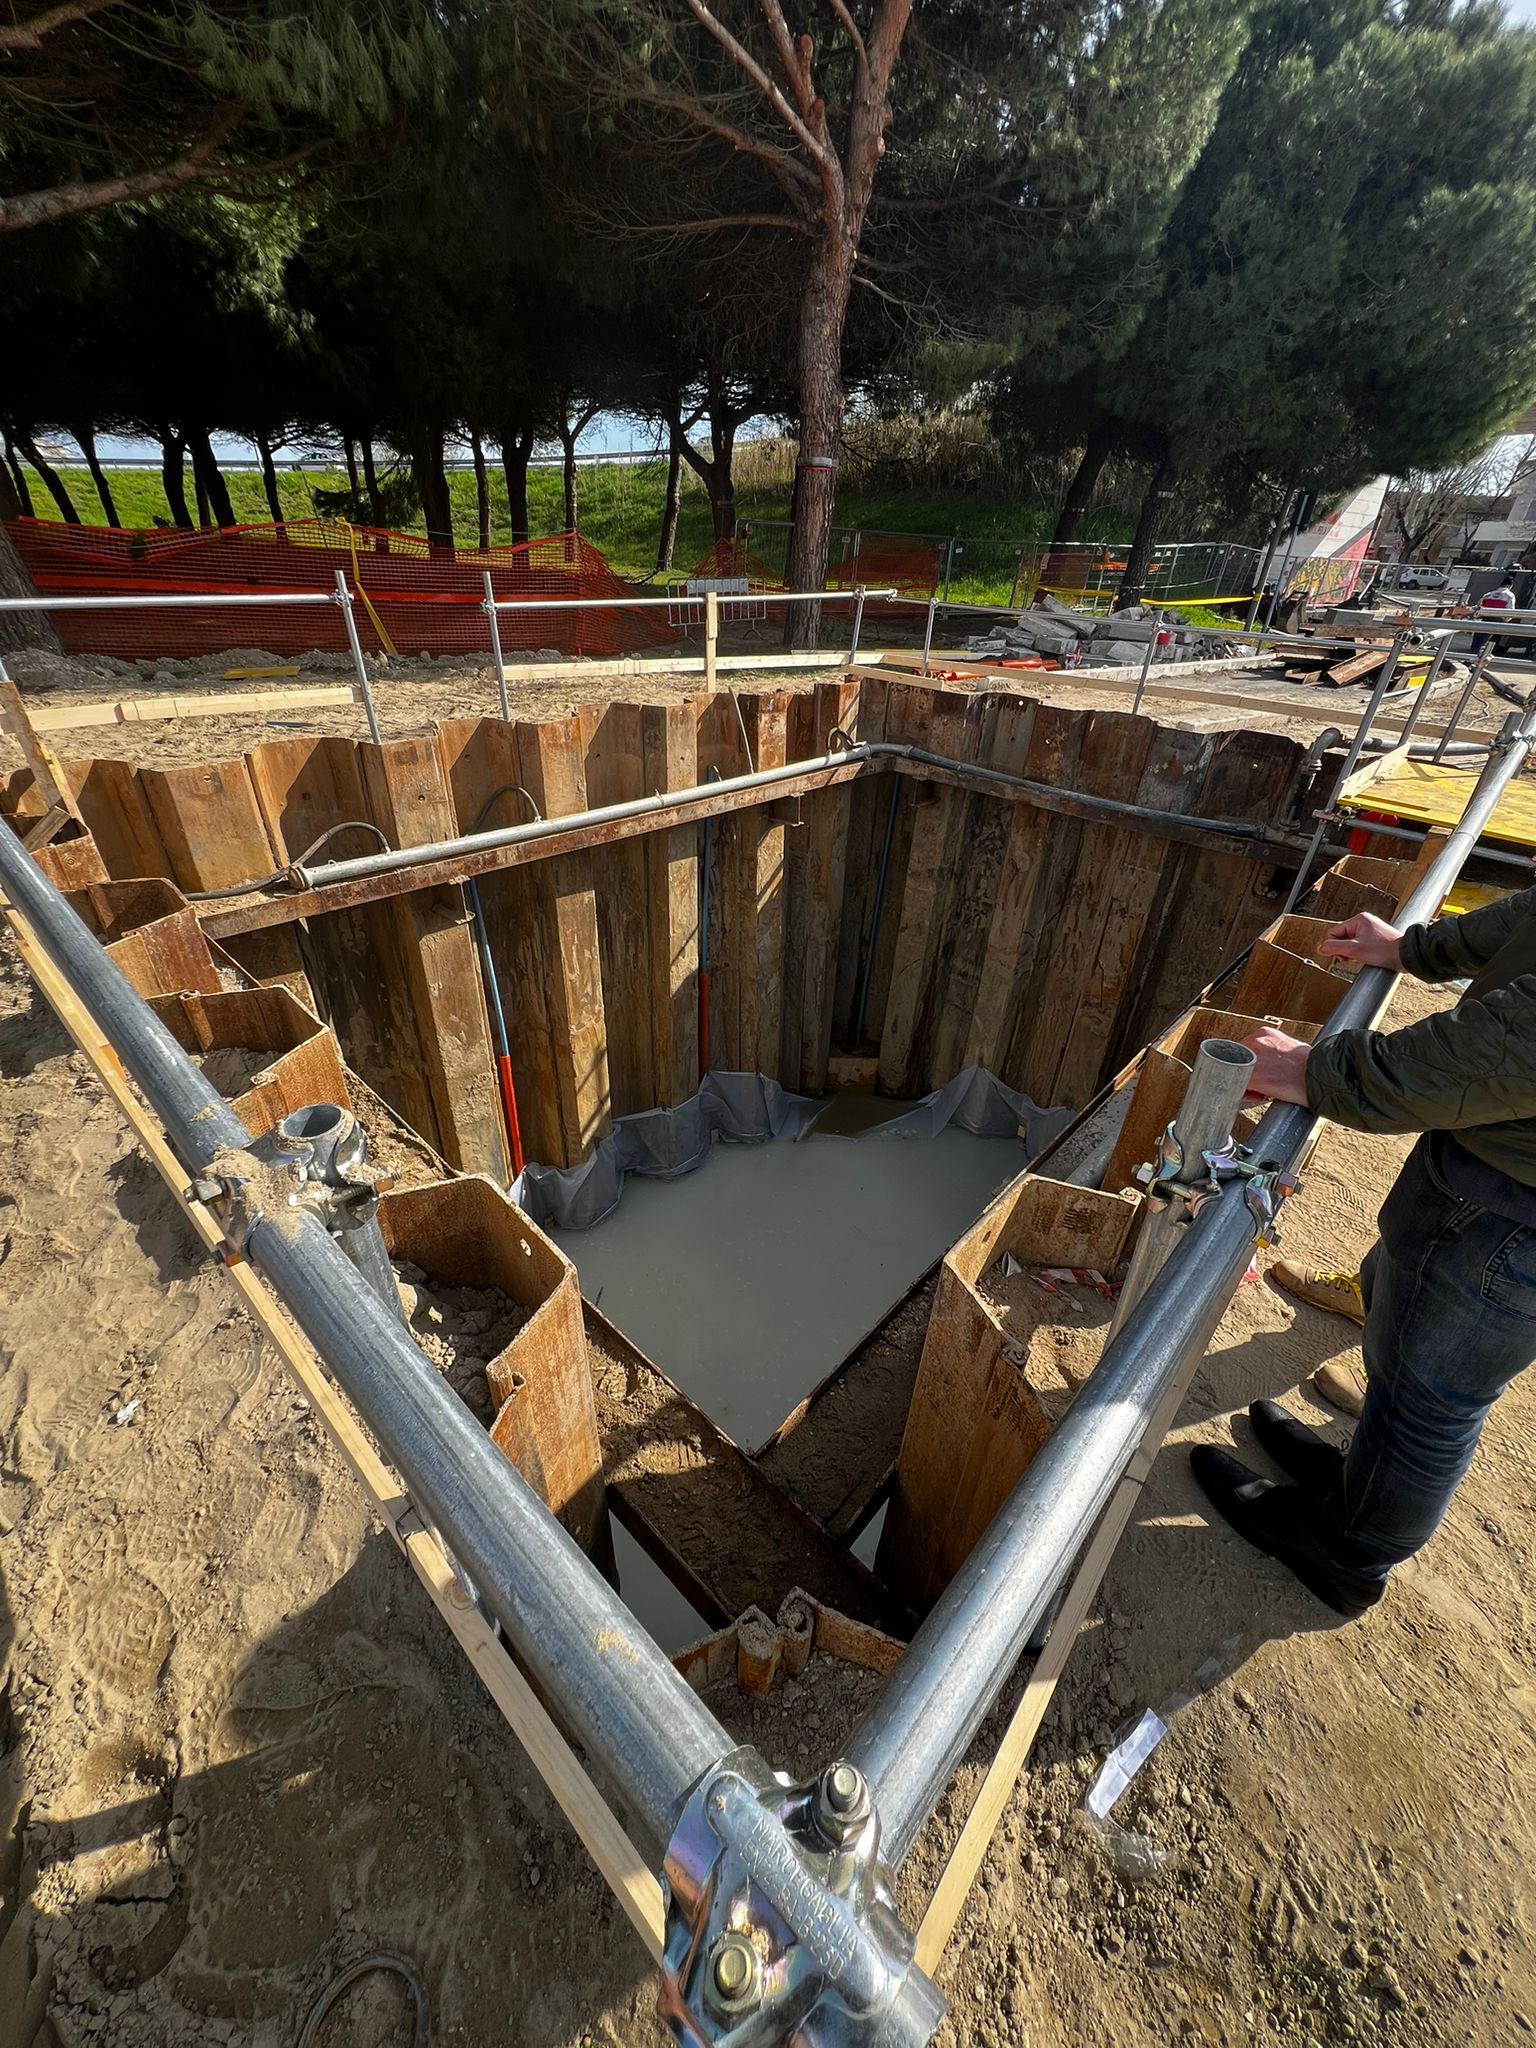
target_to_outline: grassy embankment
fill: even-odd
[[[871,495],[850,491],[839,498],[838,524],[873,531],[958,537],[951,567],[951,595],[972,602],[1005,602],[1012,588],[1020,544],[1049,532],[1049,510],[1035,501],[964,497]],[[583,468],[580,478],[579,528],[619,573],[634,580],[649,577],[654,569],[665,482],[664,463],[641,465],[598,464]],[[121,524],[146,529],[169,519],[158,471],[137,469],[108,469]],[[674,560],[673,578],[685,576],[710,549],[711,529],[707,499],[695,478],[686,474]],[[293,519],[314,515],[313,491],[344,489],[344,477],[340,474],[279,472],[279,490],[285,514]],[[563,514],[561,480],[557,471],[537,469],[530,474],[530,510],[536,534],[560,532]],[[786,483],[740,490],[737,514],[745,521],[785,521],[790,494]],[[269,517],[259,474],[232,470],[226,474],[236,518],[243,523],[264,524]],[[456,537],[472,544],[476,530],[474,480],[470,471],[450,471]],[[85,524],[101,523],[100,504],[86,470],[66,468],[61,474]],[[504,543],[511,537],[505,488],[498,468],[492,466],[492,540]],[[776,573],[782,567],[782,539],[765,535],[760,551]],[[39,517],[58,516],[48,493],[32,478],[33,506]]]

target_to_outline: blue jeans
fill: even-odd
[[[1362,1264],[1361,1285],[1368,1311],[1362,1342],[1368,1383],[1364,1409],[1333,1502],[1341,1527],[1327,1542],[1339,1564],[1376,1579],[1420,1548],[1436,1530],[1473,1455],[1487,1414],[1510,1380],[1536,1360],[1536,1227],[1520,1224],[1457,1195],[1437,1168],[1429,1135],[1416,1144],[1378,1217],[1379,1241]]]

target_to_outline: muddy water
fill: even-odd
[[[932,1139],[812,1137],[757,1146],[716,1145],[706,1166],[673,1182],[630,1178],[616,1214],[591,1232],[552,1232],[578,1267],[584,1293],[739,1444],[760,1445],[974,1219],[994,1191],[1024,1168],[1026,1148],[1015,1139],[981,1139],[950,1127]]]

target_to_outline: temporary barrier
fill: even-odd
[[[128,531],[19,518],[6,526],[37,591],[43,597],[176,594],[227,597],[255,593],[332,594],[339,570],[358,595],[358,633],[367,651],[490,654],[484,601],[487,572],[498,600],[616,598],[630,593],[597,549],[574,533],[488,550],[436,549],[414,536],[317,519],[228,529]],[[207,611],[98,611],[55,616],[66,652],[135,659],[217,652],[231,644],[229,618],[212,604]],[[573,609],[501,614],[503,646],[605,656],[641,650],[673,637],[662,618],[649,614]],[[252,629],[271,653],[348,652],[344,618],[322,607],[272,605]]]

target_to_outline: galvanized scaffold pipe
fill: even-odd
[[[1256,1057],[1251,1050],[1231,1040],[1212,1037],[1198,1047],[1185,1097],[1164,1136],[1161,1156],[1154,1161],[1137,1238],[1109,1332],[1110,1342],[1126,1324],[1136,1305],[1172,1253],[1187,1222],[1189,1193],[1210,1180],[1215,1162],[1231,1154],[1233,1128]]]
[[[528,1484],[416,1347],[398,1315],[390,1313],[314,1215],[288,1205],[278,1177],[250,1155],[251,1135],[8,830],[0,826],[0,884],[143,1092],[192,1178],[215,1178],[229,1189],[229,1227],[243,1255],[268,1278],[395,1466],[422,1515],[439,1530],[507,1633],[518,1659],[547,1691],[653,1845],[665,1844],[697,1780],[735,1745]]]
[[[398,1472],[414,1506],[473,1598],[501,1624],[514,1656],[545,1693],[627,1810],[636,1839],[657,1853],[669,1899],[660,2011],[679,2038],[693,2044],[720,2038],[745,2020],[760,2048],[813,2040],[830,2048],[925,2048],[944,2013],[944,2000],[912,1961],[913,1943],[892,1905],[877,1821],[864,1780],[838,1760],[807,1784],[792,1786],[721,1726],[517,1470],[419,1351],[399,1318],[296,1193],[290,1162],[254,1151],[250,1133],[141,998],[9,829],[0,824],[0,887],[141,1090],[232,1246],[266,1278]]]
[[[849,1747],[849,1757],[873,1786],[888,1859],[898,1865],[911,1848],[1145,1434],[1150,1419],[1196,1347],[1206,1347],[1252,1253],[1255,1232],[1250,1183],[1234,1178],[1196,1215],[1173,1253],[916,1635]],[[1510,718],[1454,832],[1399,913],[1404,926],[1433,917],[1536,738],[1536,710]],[[1314,1111],[1277,1103],[1266,1114],[1250,1147],[1252,1158],[1275,1174],[1291,1169],[1318,1125]],[[1387,970],[1365,969],[1344,993],[1321,1035],[1368,1026],[1393,979]]]

